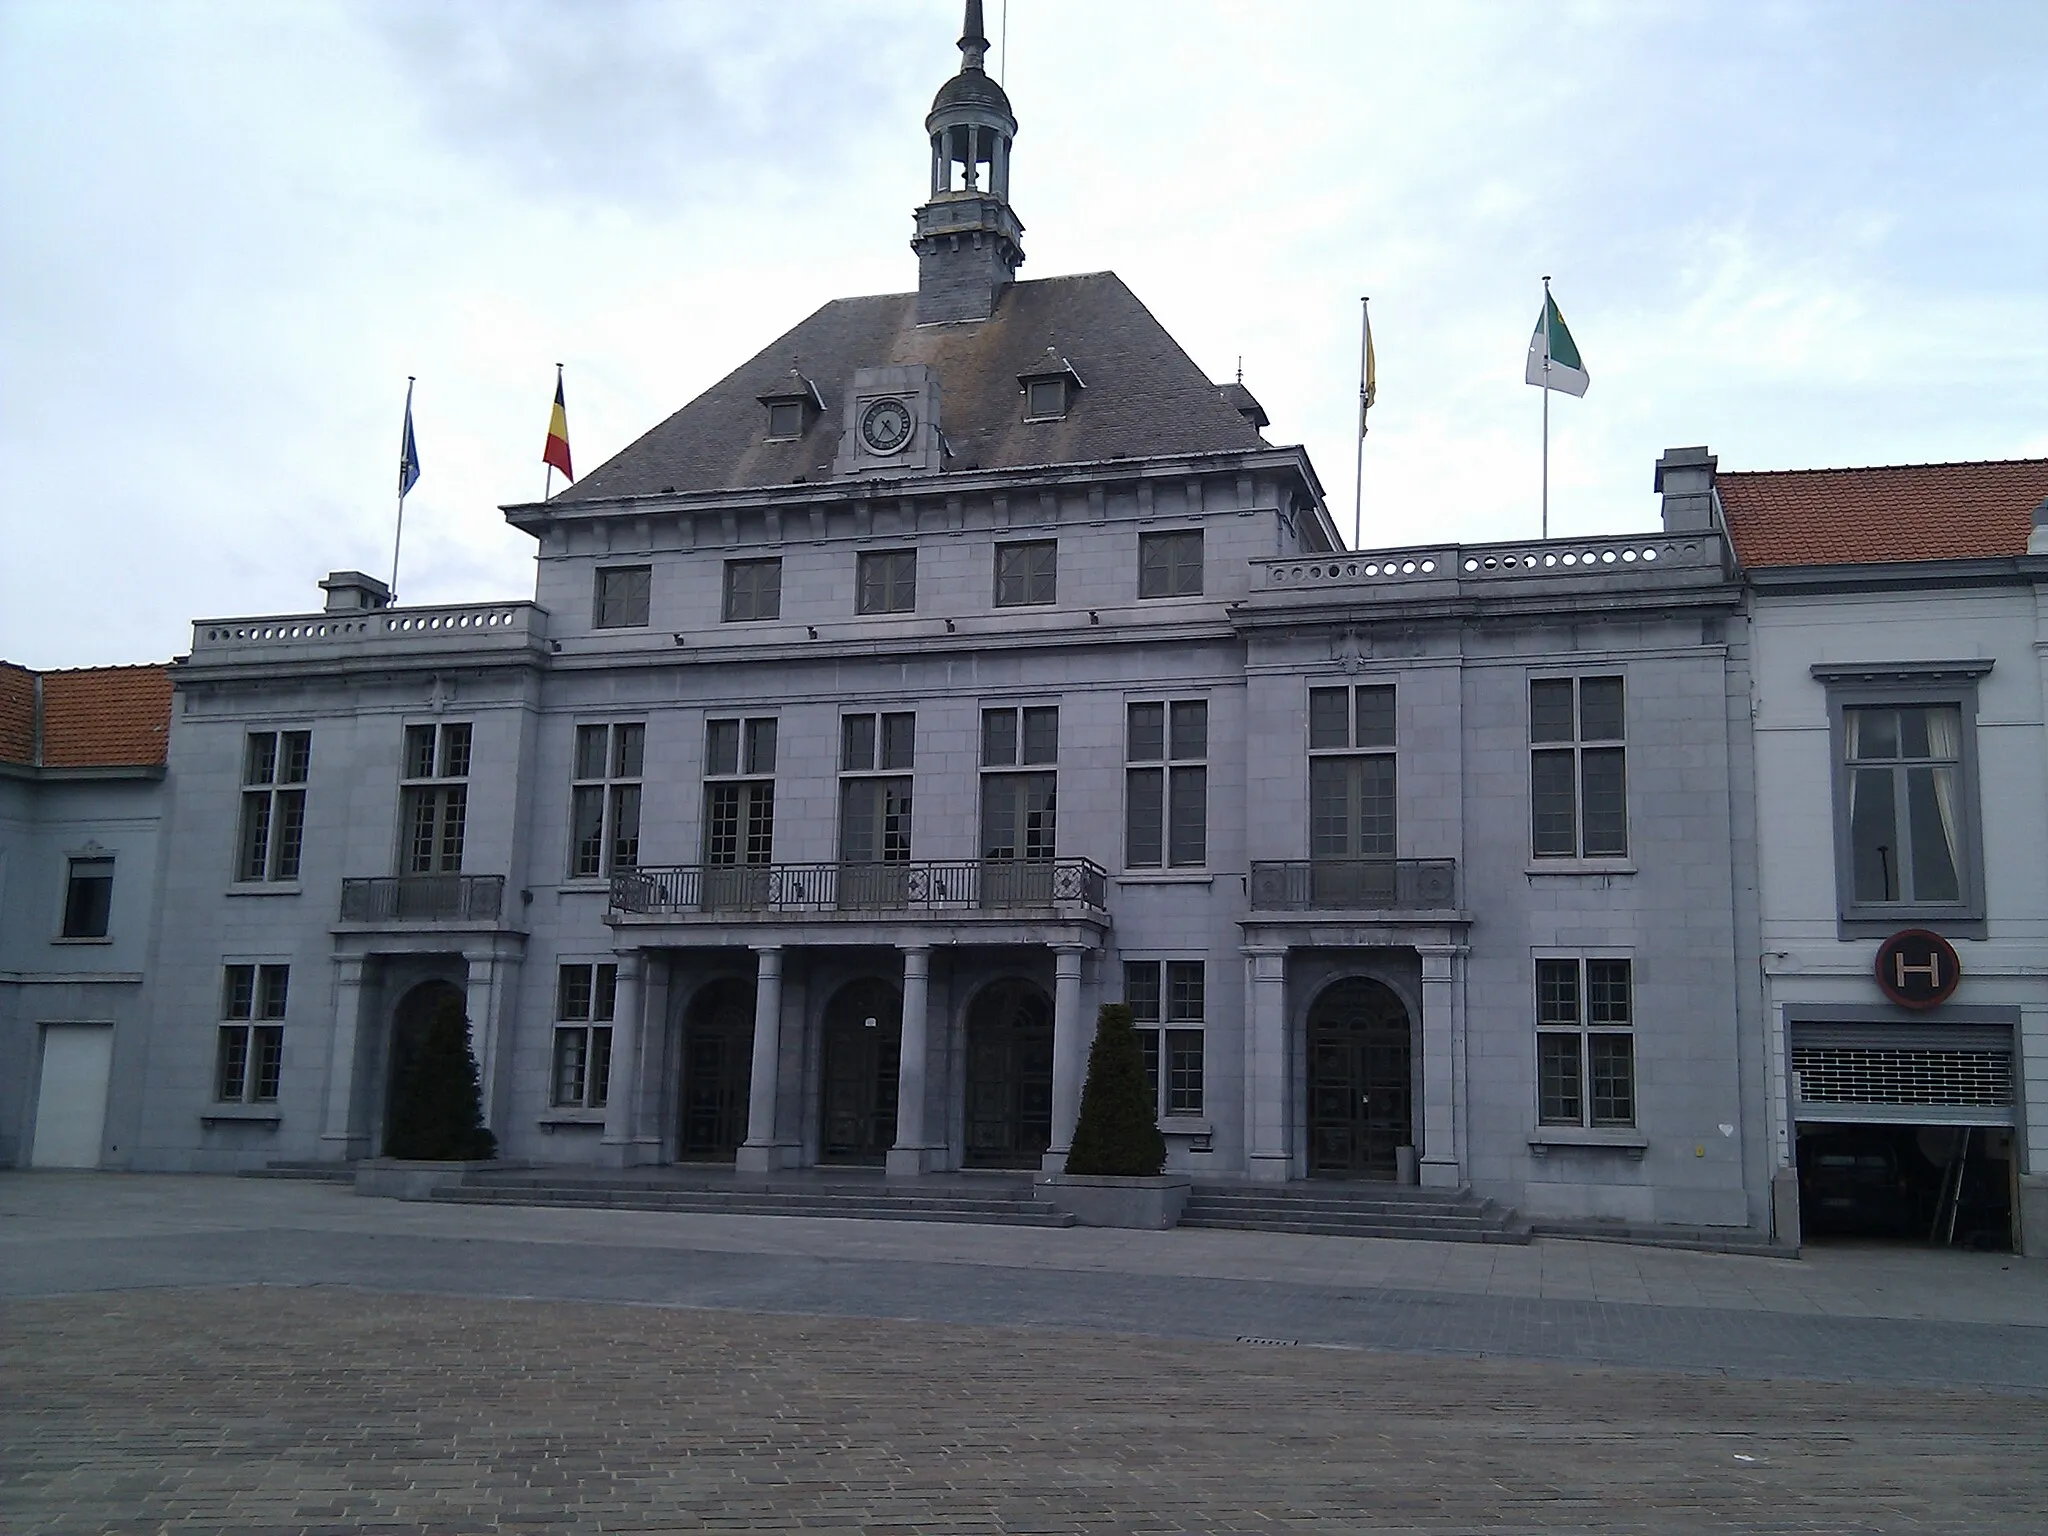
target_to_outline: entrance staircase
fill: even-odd
[[[879,1175],[838,1169],[748,1180],[723,1170],[666,1169],[613,1172],[560,1169],[474,1170],[458,1185],[435,1192],[433,1199],[443,1203],[542,1206],[746,1215],[772,1215],[1002,1224],[1041,1227],[1071,1227],[1074,1217],[1035,1200],[1029,1176],[928,1176],[912,1183],[892,1184]]]
[[[1366,1237],[1513,1244],[1527,1244],[1531,1239],[1530,1226],[1512,1211],[1467,1189],[1438,1190],[1389,1183],[1328,1181],[1280,1185],[1197,1183],[1181,1216],[1179,1226]]]

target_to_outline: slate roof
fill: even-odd
[[[0,662],[0,762],[51,768],[155,766],[165,761],[172,692],[170,668],[162,665],[91,668],[41,673],[39,723],[36,672]]]
[[[1720,473],[1715,480],[1739,561],[1745,567],[1874,563],[2018,556],[2025,553],[2036,510],[2048,496],[2048,458],[1848,469]]]
[[[953,451],[950,468],[1008,469],[1143,456],[1260,450],[1268,445],[1114,273],[1102,272],[1010,284],[988,320],[919,327],[912,293],[841,299],[827,304],[662,423],[552,499],[558,503],[664,493],[766,487],[797,481],[828,482],[841,437],[844,406],[856,368],[925,364],[939,375],[940,426]],[[1086,383],[1064,421],[1025,423],[1018,377],[1040,366],[1050,345]],[[766,410],[757,397],[786,390],[793,366],[818,384],[826,410],[797,441],[765,442]]]

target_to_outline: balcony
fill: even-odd
[[[505,882],[503,875],[434,874],[344,879],[340,915],[343,922],[390,924],[438,922],[496,922],[502,913]]]
[[[1045,861],[933,861],[875,864],[798,864],[644,867],[612,876],[610,906],[619,914],[858,915],[1049,912],[1075,905],[1097,912],[1106,911],[1107,872],[1086,858]]]
[[[1298,861],[1252,861],[1248,900],[1252,911],[1448,911],[1457,907],[1456,860],[1327,859]]]

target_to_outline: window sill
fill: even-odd
[[[1554,1149],[1620,1152],[1637,1161],[1642,1159],[1649,1145],[1648,1138],[1636,1128],[1618,1127],[1591,1128],[1556,1126],[1539,1128],[1527,1138],[1532,1154],[1544,1158]]]
[[[76,946],[111,945],[115,940],[109,935],[93,936],[60,936],[51,937],[49,942],[54,945]]]
[[[1922,929],[1936,933],[1946,938],[1983,939],[1988,937],[1987,919],[1981,914],[1958,914],[1952,909],[1940,912],[1906,908],[1894,912],[1876,913],[1866,908],[1852,915],[1843,915],[1838,918],[1838,937],[1842,939],[1871,938],[1886,938],[1904,929]]]
[[[232,882],[225,893],[231,897],[263,897],[296,896],[302,894],[302,885],[296,881],[287,881],[266,882]]]
[[[539,1117],[538,1123],[544,1132],[551,1133],[559,1129],[602,1129],[606,1121],[606,1112],[602,1110],[576,1110],[564,1108],[548,1111]]]
[[[201,1123],[244,1123],[264,1125],[274,1128],[281,1123],[281,1113],[276,1106],[261,1104],[215,1104],[200,1112]]]
[[[1635,874],[1639,871],[1634,861],[1627,857],[1605,857],[1601,858],[1532,858],[1524,871],[1531,876],[1546,876]]]
[[[1165,1116],[1158,1119],[1158,1127],[1164,1135],[1207,1137],[1213,1134],[1213,1124],[1205,1118],[1181,1116]]]
[[[1128,871],[1113,877],[1115,883],[1121,885],[1212,885],[1215,876],[1211,873],[1192,871],[1175,871],[1157,872],[1144,870]]]

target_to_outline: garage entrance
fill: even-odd
[[[1802,1238],[1860,1238],[2000,1251],[2013,1248],[2014,1172],[2012,1031],[2008,1026],[1793,1023],[1791,1061]]]

